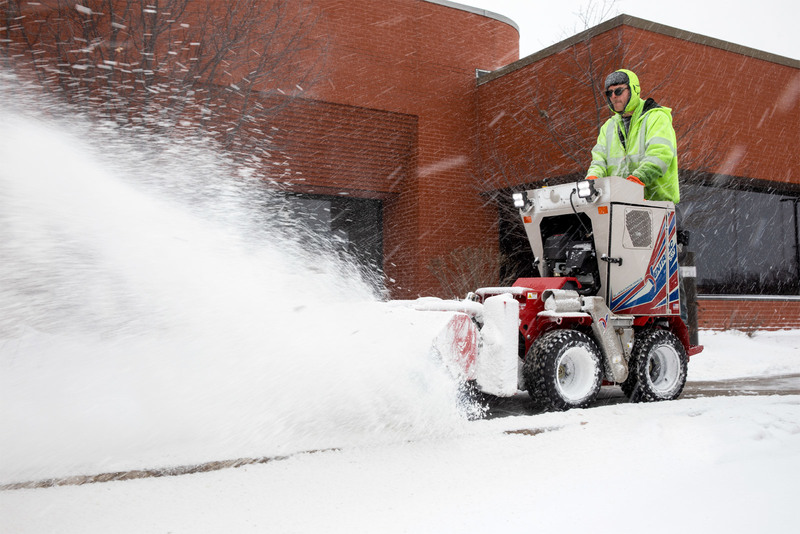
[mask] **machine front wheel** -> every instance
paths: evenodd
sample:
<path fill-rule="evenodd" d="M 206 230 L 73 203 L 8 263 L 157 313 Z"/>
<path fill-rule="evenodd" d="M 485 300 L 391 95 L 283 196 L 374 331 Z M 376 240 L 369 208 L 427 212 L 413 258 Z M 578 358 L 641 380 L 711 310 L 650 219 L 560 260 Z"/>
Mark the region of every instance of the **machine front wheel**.
<path fill-rule="evenodd" d="M 559 411 L 588 406 L 596 397 L 600 389 L 602 381 L 602 368 L 600 351 L 593 339 L 584 333 L 574 330 L 565 329 L 548 332 L 535 341 L 526 355 L 523 371 L 524 382 L 531 398 L 538 404 L 542 404 L 550 409 Z"/>
<path fill-rule="evenodd" d="M 688 357 L 682 344 L 673 333 L 665 330 L 648 330 L 637 336 L 629 366 L 629 377 L 622 385 L 623 392 L 634 402 L 650 402 L 676 399 L 681 393 L 686 383 L 688 364 Z"/>

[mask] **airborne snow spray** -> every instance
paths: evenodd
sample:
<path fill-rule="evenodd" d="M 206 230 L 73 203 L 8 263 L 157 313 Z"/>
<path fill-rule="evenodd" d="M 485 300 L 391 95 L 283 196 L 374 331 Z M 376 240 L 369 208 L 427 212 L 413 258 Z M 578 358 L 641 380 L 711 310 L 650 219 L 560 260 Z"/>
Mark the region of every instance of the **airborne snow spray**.
<path fill-rule="evenodd" d="M 415 312 L 389 308 L 378 301 L 376 288 L 352 264 L 335 257 L 326 245 L 293 222 L 278 197 L 264 190 L 204 139 L 167 139 L 84 118 L 58 104 L 33 96 L 16 77 L 0 74 L 0 406 L 0 483 L 131 469 L 147 469 L 450 434 L 463 427 L 465 419 L 457 400 L 457 384 L 429 354 L 435 324 Z"/>

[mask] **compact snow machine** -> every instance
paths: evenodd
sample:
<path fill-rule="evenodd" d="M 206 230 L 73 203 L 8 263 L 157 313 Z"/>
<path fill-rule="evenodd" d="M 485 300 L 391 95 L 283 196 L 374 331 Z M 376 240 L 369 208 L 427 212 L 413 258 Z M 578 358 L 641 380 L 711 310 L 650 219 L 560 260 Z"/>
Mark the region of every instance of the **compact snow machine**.
<path fill-rule="evenodd" d="M 626 396 L 635 402 L 677 399 L 686 383 L 688 357 L 703 351 L 701 346 L 691 346 L 687 327 L 681 319 L 675 206 L 670 202 L 643 200 L 643 185 L 619 177 L 608 177 L 525 191 L 514 195 L 534 256 L 540 277 L 520 278 L 510 287 L 481 288 L 462 301 L 420 299 L 409 305 L 418 309 L 453 313 L 449 328 L 433 343 L 436 351 L 465 378 L 485 393 L 498 396 L 512 396 L 525 389 L 534 400 L 556 411 L 586 406 L 594 400 L 603 384 L 619 384 Z"/>

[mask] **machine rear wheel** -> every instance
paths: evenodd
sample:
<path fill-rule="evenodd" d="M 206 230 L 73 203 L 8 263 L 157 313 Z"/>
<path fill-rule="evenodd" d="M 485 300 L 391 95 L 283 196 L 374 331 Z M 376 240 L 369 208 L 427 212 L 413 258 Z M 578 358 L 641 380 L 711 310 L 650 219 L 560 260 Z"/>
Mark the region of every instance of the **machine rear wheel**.
<path fill-rule="evenodd" d="M 562 410 L 585 407 L 597 397 L 602 381 L 602 369 L 600 352 L 595 342 L 587 335 L 579 331 L 566 329 L 549 332 L 540 337 L 531 347 L 527 354 L 523 368 L 523 377 L 528 392 L 534 401 L 554 410 Z"/>
<path fill-rule="evenodd" d="M 673 400 L 679 397 L 685 385 L 688 366 L 688 358 L 682 344 L 673 333 L 665 330 L 649 330 L 637 336 L 629 366 L 629 377 L 622 385 L 623 392 L 634 402 L 650 402 L 668 400 Z"/>

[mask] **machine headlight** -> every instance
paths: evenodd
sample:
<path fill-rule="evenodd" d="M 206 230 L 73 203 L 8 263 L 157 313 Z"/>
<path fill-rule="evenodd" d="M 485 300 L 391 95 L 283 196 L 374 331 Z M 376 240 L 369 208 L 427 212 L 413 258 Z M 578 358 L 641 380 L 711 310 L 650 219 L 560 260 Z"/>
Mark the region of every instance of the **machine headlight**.
<path fill-rule="evenodd" d="M 513 200 L 515 208 L 521 209 L 525 207 L 528 202 L 527 192 L 519 192 L 512 195 Z"/>
<path fill-rule="evenodd" d="M 599 195 L 599 193 L 595 187 L 592 180 L 584 180 L 577 182 L 577 194 L 579 198 L 591 199 L 595 196 Z"/>

